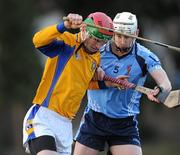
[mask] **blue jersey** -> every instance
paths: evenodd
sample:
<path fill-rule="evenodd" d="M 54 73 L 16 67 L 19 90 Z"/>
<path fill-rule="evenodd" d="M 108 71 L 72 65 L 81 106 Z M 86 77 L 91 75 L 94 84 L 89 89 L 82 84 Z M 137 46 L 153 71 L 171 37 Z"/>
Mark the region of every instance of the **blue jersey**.
<path fill-rule="evenodd" d="M 139 44 L 135 43 L 131 51 L 126 55 L 119 57 L 112 53 L 111 46 L 110 42 L 109 42 L 101 48 L 101 66 L 105 72 L 106 75 L 113 77 L 117 77 L 121 75 L 128 75 L 129 77 L 128 81 L 139 85 L 143 86 L 147 76 L 147 73 L 157 69 L 161 69 L 161 65 L 159 60 L 156 55 L 146 48 Z M 142 94 L 134 90 L 130 89 L 120 90 L 116 88 L 106 88 L 108 89 L 94 90 L 88 90 L 88 107 L 97 112 L 100 112 L 111 118 L 122 118 L 139 114 L 140 99 Z"/>

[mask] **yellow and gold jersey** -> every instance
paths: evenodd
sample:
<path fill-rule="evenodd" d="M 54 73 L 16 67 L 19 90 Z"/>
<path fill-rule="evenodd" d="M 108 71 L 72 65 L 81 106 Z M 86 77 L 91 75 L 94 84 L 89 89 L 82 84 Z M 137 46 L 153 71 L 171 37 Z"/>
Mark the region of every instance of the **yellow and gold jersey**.
<path fill-rule="evenodd" d="M 62 115 L 71 119 L 74 117 L 78 109 L 79 109 L 80 103 L 87 89 L 96 69 L 99 64 L 100 58 L 100 53 L 92 54 L 93 55 L 87 54 L 81 47 L 77 52 L 77 48 L 81 45 L 80 37 L 80 33 L 74 34 L 67 32 L 65 28 L 63 22 L 62 24 L 50 26 L 36 33 L 33 39 L 33 42 L 36 48 L 44 54 L 48 56 L 43 75 L 35 96 L 33 103 L 41 105 L 46 107 Z"/>

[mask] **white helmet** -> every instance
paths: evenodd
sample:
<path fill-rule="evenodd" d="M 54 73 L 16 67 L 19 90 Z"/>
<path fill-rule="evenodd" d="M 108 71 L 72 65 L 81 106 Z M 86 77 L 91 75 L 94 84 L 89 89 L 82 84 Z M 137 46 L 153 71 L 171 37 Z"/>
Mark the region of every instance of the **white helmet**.
<path fill-rule="evenodd" d="M 115 30 L 118 31 L 123 32 L 121 33 L 134 34 L 137 30 L 137 20 L 136 15 L 133 14 L 129 12 L 121 12 L 123 13 L 118 13 L 115 17 L 113 21 L 113 25 Z"/>

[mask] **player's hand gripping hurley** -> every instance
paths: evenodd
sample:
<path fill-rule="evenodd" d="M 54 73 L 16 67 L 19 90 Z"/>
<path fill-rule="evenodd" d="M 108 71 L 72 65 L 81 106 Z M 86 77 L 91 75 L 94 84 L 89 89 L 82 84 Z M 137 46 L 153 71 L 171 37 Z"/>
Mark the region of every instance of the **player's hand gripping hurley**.
<path fill-rule="evenodd" d="M 149 93 L 153 92 L 153 89 L 152 89 L 145 87 L 136 85 L 127 81 L 128 80 L 123 80 L 115 78 L 110 77 L 106 75 L 104 76 L 104 80 L 114 82 L 112 83 L 116 83 L 125 87 L 126 88 L 130 88 L 140 92 L 147 95 Z M 167 94 L 163 95 L 163 97 L 162 97 L 160 102 L 161 102 L 166 106 L 169 108 L 171 108 L 175 107 L 180 106 L 180 90 L 176 90 L 172 91 Z"/>

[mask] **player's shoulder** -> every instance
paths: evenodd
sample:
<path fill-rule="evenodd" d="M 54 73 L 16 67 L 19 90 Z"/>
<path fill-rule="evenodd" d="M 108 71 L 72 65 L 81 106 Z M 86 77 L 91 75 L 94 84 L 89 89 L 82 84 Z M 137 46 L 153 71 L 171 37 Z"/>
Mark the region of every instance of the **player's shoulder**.
<path fill-rule="evenodd" d="M 159 61 L 159 59 L 155 53 L 154 53 L 149 49 L 142 45 L 138 43 L 136 43 L 137 53 L 137 55 L 145 59 L 151 58 L 157 61 Z"/>

